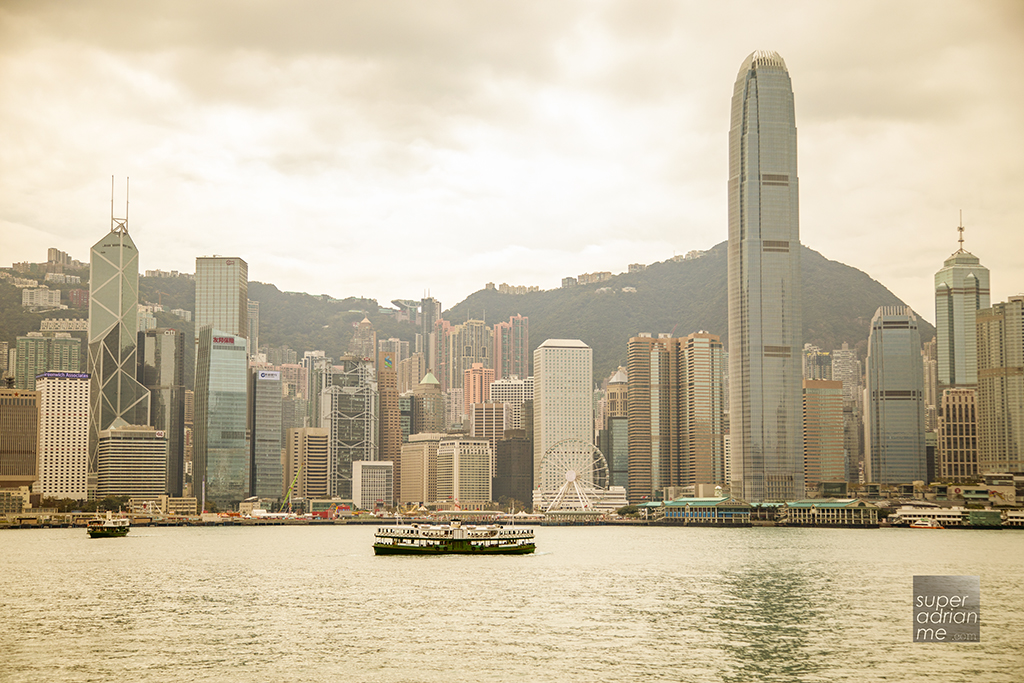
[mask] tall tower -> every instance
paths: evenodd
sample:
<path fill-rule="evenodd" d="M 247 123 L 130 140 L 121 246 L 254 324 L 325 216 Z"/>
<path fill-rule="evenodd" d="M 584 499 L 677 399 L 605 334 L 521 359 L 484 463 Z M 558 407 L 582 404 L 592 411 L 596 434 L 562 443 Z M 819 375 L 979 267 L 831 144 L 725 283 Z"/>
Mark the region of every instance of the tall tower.
<path fill-rule="evenodd" d="M 741 484 L 742 497 L 751 502 L 794 500 L 803 496 L 802 438 L 801 285 L 796 130 L 792 87 L 787 67 L 778 53 L 757 51 L 748 56 L 739 70 L 732 101 L 729 159 L 729 212 L 728 285 L 731 441 L 732 456 L 737 465 L 734 476 Z"/>
<path fill-rule="evenodd" d="M 543 478 L 542 465 L 546 451 L 567 440 L 577 443 L 592 444 L 594 439 L 593 396 L 593 350 L 582 341 L 573 339 L 549 339 L 542 343 L 534 352 L 534 486 L 554 491 L 561 485 L 563 473 L 552 471 L 547 479 Z"/>
<path fill-rule="evenodd" d="M 150 392 L 136 380 L 136 349 L 138 294 L 138 252 L 128 232 L 127 218 L 114 218 L 112 197 L 111 231 L 90 249 L 90 294 L 88 336 L 88 372 L 91 377 L 89 425 L 89 456 L 87 489 L 91 498 L 96 493 L 98 468 L 97 447 L 100 431 L 124 424 L 149 425 Z"/>
<path fill-rule="evenodd" d="M 138 356 L 137 379 L 151 392 L 150 410 L 153 428 L 166 433 L 167 443 L 167 493 L 172 496 L 182 496 L 184 488 L 184 433 L 185 399 L 184 360 L 185 339 L 182 331 L 166 328 L 157 328 L 138 332 Z"/>
<path fill-rule="evenodd" d="M 1017 295 L 978 312 L 977 325 L 979 381 L 977 395 L 978 473 L 1024 472 L 1024 295 Z"/>
<path fill-rule="evenodd" d="M 920 359 L 921 342 L 916 315 L 908 308 L 901 306 L 879 307 L 872 320 L 868 346 L 865 424 L 865 467 L 867 481 L 880 484 L 904 484 L 926 479 L 925 422 L 923 365 Z"/>
<path fill-rule="evenodd" d="M 977 360 L 976 312 L 990 307 L 989 270 L 982 265 L 977 257 L 963 249 L 963 227 L 961 219 L 959 249 L 950 256 L 934 277 L 935 287 L 936 327 L 939 384 L 943 387 L 977 385 Z"/>

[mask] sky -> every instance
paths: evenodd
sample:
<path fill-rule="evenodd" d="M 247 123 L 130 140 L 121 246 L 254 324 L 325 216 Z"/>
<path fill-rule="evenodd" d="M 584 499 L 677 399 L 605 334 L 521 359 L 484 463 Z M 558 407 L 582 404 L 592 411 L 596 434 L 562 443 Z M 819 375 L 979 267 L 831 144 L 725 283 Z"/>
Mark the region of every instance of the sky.
<path fill-rule="evenodd" d="M 1024 3 L 1015 1 L 701 2 L 648 0 L 392 2 L 278 1 L 60 2 L 4 0 L 0 7 L 0 264 L 44 260 L 50 246 L 83 261 L 110 227 L 112 175 L 115 216 L 124 217 L 126 178 L 130 178 L 129 230 L 140 252 L 140 268 L 193 272 L 196 255 L 240 256 L 249 263 L 249 278 L 292 291 L 390 300 L 434 295 L 447 309 L 489 282 L 557 288 L 563 277 L 593 271 L 625 272 L 630 263 L 654 263 L 726 240 L 729 106 L 738 68 L 752 50 L 777 50 L 788 64 L 795 94 L 799 157 L 801 242 L 825 256 L 865 271 L 933 322 L 933 275 L 956 248 L 962 210 L 966 247 L 990 269 L 993 303 L 1024 290 Z"/>

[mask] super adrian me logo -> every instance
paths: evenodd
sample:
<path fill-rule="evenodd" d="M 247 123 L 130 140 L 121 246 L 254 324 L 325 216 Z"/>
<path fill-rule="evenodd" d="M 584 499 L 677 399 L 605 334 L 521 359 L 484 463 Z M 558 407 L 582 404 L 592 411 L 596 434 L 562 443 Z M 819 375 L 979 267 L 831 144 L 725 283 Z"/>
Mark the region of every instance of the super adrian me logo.
<path fill-rule="evenodd" d="M 980 576 L 913 576 L 914 609 L 913 642 L 978 642 L 980 638 Z"/>

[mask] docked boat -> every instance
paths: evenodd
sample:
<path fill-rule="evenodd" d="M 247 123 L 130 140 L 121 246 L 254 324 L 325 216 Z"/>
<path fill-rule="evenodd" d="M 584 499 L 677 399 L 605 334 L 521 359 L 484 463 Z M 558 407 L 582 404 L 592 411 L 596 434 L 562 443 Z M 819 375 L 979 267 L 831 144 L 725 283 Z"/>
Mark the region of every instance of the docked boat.
<path fill-rule="evenodd" d="M 507 527 L 500 525 L 462 525 L 460 520 L 454 520 L 448 525 L 411 524 L 379 529 L 375 534 L 374 551 L 376 555 L 428 555 L 461 554 L 485 555 L 526 554 L 534 552 L 536 548 L 532 529 L 520 527 Z"/>
<path fill-rule="evenodd" d="M 930 518 L 920 518 L 909 525 L 910 528 L 917 529 L 944 529 L 944 527 L 935 520 Z"/>
<path fill-rule="evenodd" d="M 98 538 L 121 537 L 126 536 L 130 529 L 130 519 L 122 517 L 114 518 L 110 511 L 107 511 L 106 518 L 91 520 L 87 523 L 87 532 L 91 538 Z"/>

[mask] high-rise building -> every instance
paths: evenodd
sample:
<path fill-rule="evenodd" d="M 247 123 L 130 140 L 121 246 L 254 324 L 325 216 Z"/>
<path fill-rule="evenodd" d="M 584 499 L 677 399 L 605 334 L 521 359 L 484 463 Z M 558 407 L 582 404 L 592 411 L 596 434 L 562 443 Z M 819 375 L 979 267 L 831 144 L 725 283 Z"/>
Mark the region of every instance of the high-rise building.
<path fill-rule="evenodd" d="M 283 479 L 282 463 L 283 413 L 281 372 L 251 368 L 249 395 L 250 475 L 249 490 L 251 495 L 263 498 L 275 498 L 280 495 Z"/>
<path fill-rule="evenodd" d="M 439 339 L 436 328 L 436 324 L 441 318 L 441 303 L 432 297 L 426 297 L 421 300 L 420 315 L 420 328 L 425 347 L 424 351 L 426 366 L 426 370 L 435 374 L 439 373 L 438 357 L 437 357 L 439 343 L 443 345 L 443 338 Z"/>
<path fill-rule="evenodd" d="M 731 448 L 741 486 L 732 490 L 750 502 L 793 500 L 803 496 L 802 393 L 802 312 L 796 129 L 792 86 L 786 65 L 778 53 L 757 51 L 748 56 L 739 70 L 732 101 L 729 158 L 729 217 L 728 280 Z"/>
<path fill-rule="evenodd" d="M 673 338 L 666 334 L 655 337 L 644 335 L 630 339 L 628 347 L 627 413 L 629 464 L 628 496 L 634 501 L 653 500 L 661 496 L 666 488 L 704 484 L 725 484 L 724 439 L 724 355 L 720 337 L 699 331 L 684 338 Z"/>
<path fill-rule="evenodd" d="M 935 431 L 938 427 L 938 410 L 940 403 L 941 392 L 938 381 L 937 337 L 933 337 L 931 341 L 924 342 L 922 346 L 922 360 L 925 392 L 926 426 L 926 431 Z"/>
<path fill-rule="evenodd" d="M 441 440 L 438 445 L 437 454 L 437 500 L 448 502 L 471 508 L 492 501 L 492 453 L 488 440 L 462 436 L 452 436 Z"/>
<path fill-rule="evenodd" d="M 387 339 L 378 339 L 377 346 L 378 357 L 380 353 L 389 352 L 393 354 L 393 361 L 396 372 L 402 361 L 410 357 L 410 347 L 409 342 L 392 337 Z"/>
<path fill-rule="evenodd" d="M 320 396 L 321 426 L 330 429 L 329 496 L 345 499 L 352 499 L 352 463 L 358 460 L 379 460 L 379 445 L 378 388 L 372 363 L 359 357 L 346 355 L 325 375 L 326 385 Z"/>
<path fill-rule="evenodd" d="M 397 361 L 398 356 L 394 350 L 379 351 L 377 362 L 377 383 L 379 399 L 379 459 L 393 463 L 391 473 L 394 489 L 388 500 L 395 501 L 400 498 L 402 433 L 398 386 Z"/>
<path fill-rule="evenodd" d="M 437 500 L 437 448 L 444 434 L 438 433 L 421 433 L 411 435 L 408 443 L 403 444 L 401 457 L 403 474 L 399 504 L 417 503 L 424 504 Z"/>
<path fill-rule="evenodd" d="M 247 311 L 248 325 L 247 336 L 249 344 L 249 355 L 250 359 L 254 359 L 259 351 L 259 307 L 260 305 L 258 301 L 247 300 Z"/>
<path fill-rule="evenodd" d="M 367 461 L 357 460 L 352 463 L 352 497 L 353 503 L 357 508 L 365 510 L 392 507 L 394 503 L 393 495 L 394 491 L 393 472 L 394 461 Z"/>
<path fill-rule="evenodd" d="M 906 484 L 926 478 L 925 425 L 923 370 L 920 358 L 921 343 L 916 315 L 906 306 L 879 307 L 872 319 L 868 347 L 865 405 L 865 466 L 867 482 L 881 484 Z"/>
<path fill-rule="evenodd" d="M 372 364 L 376 362 L 377 344 L 377 334 L 368 318 L 364 316 L 363 320 L 358 324 L 349 342 L 347 350 L 347 354 L 358 358 L 367 360 Z"/>
<path fill-rule="evenodd" d="M 445 398 L 438 381 L 430 371 L 414 389 L 412 397 L 412 434 L 429 433 L 442 433 L 446 431 L 447 420 L 445 408 Z"/>
<path fill-rule="evenodd" d="M 852 483 L 859 483 L 863 458 L 862 438 L 863 434 L 863 412 L 861 363 L 857 358 L 856 352 L 850 349 L 848 343 L 844 342 L 841 349 L 831 351 L 833 380 L 842 382 L 843 410 L 844 448 L 848 469 L 845 480 Z"/>
<path fill-rule="evenodd" d="M 81 371 L 81 341 L 64 332 L 55 333 L 52 337 L 46 337 L 40 332 L 30 332 L 26 335 L 17 337 L 17 358 L 15 371 L 16 388 L 35 390 L 35 376 L 46 371 L 77 373 Z"/>
<path fill-rule="evenodd" d="M 1024 295 L 1017 295 L 1002 303 L 998 303 L 977 313 L 978 384 L 976 397 L 978 422 L 978 466 L 981 473 L 1024 472 Z"/>
<path fill-rule="evenodd" d="M 46 372 L 38 376 L 37 383 L 39 394 L 39 427 L 38 446 L 39 478 L 35 491 L 46 497 L 84 499 L 88 496 L 90 400 L 90 375 L 82 373 Z"/>
<path fill-rule="evenodd" d="M 492 330 L 481 320 L 468 320 L 464 324 L 452 326 L 447 335 L 448 386 L 442 387 L 447 391 L 454 389 L 462 389 L 465 371 L 469 369 L 475 364 L 479 364 L 483 367 L 493 369 L 493 343 Z"/>
<path fill-rule="evenodd" d="M 815 491 L 821 482 L 847 481 L 847 468 L 844 445 L 842 381 L 804 379 L 803 384 L 804 413 L 803 417 L 804 471 L 805 486 L 808 493 Z"/>
<path fill-rule="evenodd" d="M 546 490 L 557 491 L 564 481 L 564 472 L 549 472 L 547 478 L 542 469 L 545 453 L 562 443 L 566 442 L 578 448 L 594 444 L 593 392 L 593 350 L 582 341 L 573 339 L 548 339 L 534 351 L 534 393 L 533 414 L 534 486 Z"/>
<path fill-rule="evenodd" d="M 481 363 L 474 363 L 471 367 L 466 369 L 464 373 L 462 398 L 461 415 L 467 417 L 471 416 L 471 406 L 478 403 L 487 403 L 490 399 L 489 388 L 494 381 L 495 373 L 493 369 L 484 367 Z"/>
<path fill-rule="evenodd" d="M 193 450 L 193 476 L 194 496 L 200 499 L 203 509 L 207 509 L 206 501 L 213 501 L 220 507 L 233 506 L 249 496 L 250 474 L 250 455 L 246 431 L 248 423 L 248 371 L 247 342 L 244 337 L 225 333 L 206 325 L 201 330 L 197 352 L 194 405 Z"/>
<path fill-rule="evenodd" d="M 329 442 L 331 437 L 327 428 L 299 428 L 288 430 L 286 454 L 283 461 L 283 475 L 281 496 L 285 496 L 291 488 L 291 500 L 298 498 L 326 498 L 330 495 L 328 478 L 330 454 Z"/>
<path fill-rule="evenodd" d="M 813 344 L 805 343 L 803 348 L 802 369 L 802 374 L 804 379 L 820 380 L 832 380 L 832 362 L 830 353 L 821 349 Z"/>
<path fill-rule="evenodd" d="M 151 424 L 156 430 L 164 432 L 167 440 L 167 494 L 172 497 L 182 497 L 184 489 L 184 444 L 185 424 L 184 335 L 178 330 L 166 328 L 158 328 L 138 332 L 137 371 L 137 380 L 150 391 L 150 408 Z"/>
<path fill-rule="evenodd" d="M 532 445 L 523 429 L 508 429 L 495 445 L 495 472 L 492 484 L 492 496 L 495 501 L 514 500 L 524 507 L 529 507 L 532 500 L 532 490 L 533 460 Z"/>
<path fill-rule="evenodd" d="M 98 442 L 98 473 L 97 498 L 112 496 L 124 496 L 150 498 L 166 495 L 167 485 L 167 441 L 163 430 L 155 430 L 152 426 L 123 425 L 100 431 Z"/>
<path fill-rule="evenodd" d="M 490 445 L 492 454 L 496 453 L 497 442 L 502 439 L 511 420 L 511 409 L 508 404 L 500 403 L 475 403 L 470 406 L 469 418 L 470 432 L 471 437 L 486 439 Z"/>
<path fill-rule="evenodd" d="M 128 232 L 127 219 L 112 218 L 111 231 L 90 249 L 90 293 L 88 335 L 88 372 L 91 376 L 90 405 L 88 490 L 92 496 L 97 486 L 98 459 L 97 446 L 100 431 L 124 424 L 143 426 L 149 424 L 150 396 L 144 386 L 136 380 L 137 364 L 138 252 Z"/>
<path fill-rule="evenodd" d="M 40 397 L 39 392 L 0 387 L 0 489 L 26 487 L 32 486 L 39 478 Z"/>
<path fill-rule="evenodd" d="M 938 477 L 940 481 L 955 483 L 972 482 L 979 479 L 976 403 L 975 390 L 970 388 L 948 388 L 943 390 L 937 440 Z"/>
<path fill-rule="evenodd" d="M 493 357 L 495 376 L 498 380 L 514 377 L 524 378 L 530 375 L 529 354 L 529 318 L 518 314 L 510 317 L 508 321 L 495 324 L 493 328 L 494 351 Z"/>
<path fill-rule="evenodd" d="M 410 356 L 399 361 L 398 364 L 398 388 L 399 394 L 404 394 L 412 390 L 416 387 L 427 372 L 424 353 L 420 352 L 416 352 Z"/>
<path fill-rule="evenodd" d="M 249 332 L 248 313 L 248 268 L 245 260 L 235 257 L 215 257 L 196 257 L 195 291 L 196 295 L 195 312 L 195 330 L 197 345 L 201 329 L 208 326 L 224 334 L 245 339 Z"/>
<path fill-rule="evenodd" d="M 960 386 L 973 386 L 977 384 L 977 355 L 976 312 L 990 307 L 989 270 L 982 265 L 977 257 L 963 249 L 963 226 L 961 221 L 959 249 L 950 256 L 934 277 L 935 289 L 938 381 L 941 387 Z"/>
<path fill-rule="evenodd" d="M 527 377 L 523 379 L 509 378 L 496 380 L 489 385 L 489 398 L 491 402 L 508 404 L 511 410 L 509 426 L 506 428 L 516 430 L 525 429 L 523 422 L 522 409 L 525 402 L 533 400 L 533 393 L 534 377 Z"/>
<path fill-rule="evenodd" d="M 233 505 L 249 496 L 250 482 L 250 455 L 246 433 L 248 422 L 248 297 L 248 266 L 242 258 L 216 257 L 196 257 L 196 294 L 195 327 L 196 334 L 195 417 L 193 448 L 194 493 L 201 501 L 212 500 L 220 506 Z"/>

